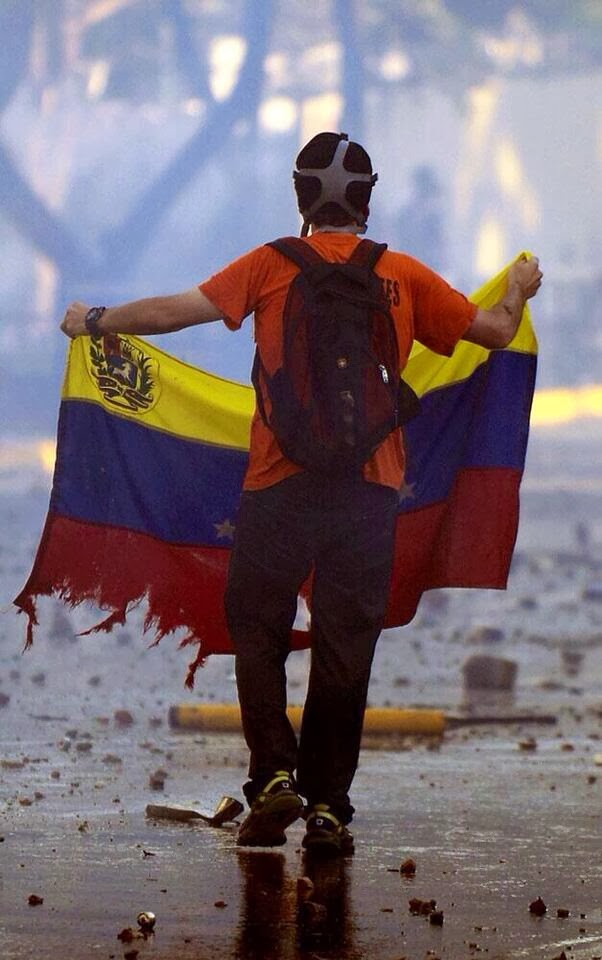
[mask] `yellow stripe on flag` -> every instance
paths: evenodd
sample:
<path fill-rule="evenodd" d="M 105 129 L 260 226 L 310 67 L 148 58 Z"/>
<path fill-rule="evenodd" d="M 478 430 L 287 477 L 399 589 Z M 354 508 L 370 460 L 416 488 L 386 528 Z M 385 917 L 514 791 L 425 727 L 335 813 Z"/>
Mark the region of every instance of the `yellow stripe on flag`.
<path fill-rule="evenodd" d="M 91 351 L 95 342 L 88 337 L 78 337 L 71 344 L 62 394 L 63 400 L 76 399 L 97 403 L 112 414 L 136 420 L 144 425 L 182 438 L 248 450 L 249 444 L 250 422 L 254 407 L 254 392 L 252 387 L 224 379 L 191 366 L 173 357 L 146 341 L 132 336 L 118 338 L 133 347 L 137 362 L 148 359 L 151 379 L 149 408 L 129 409 L 119 396 L 111 400 L 111 392 L 106 386 L 99 363 L 94 362 Z"/>

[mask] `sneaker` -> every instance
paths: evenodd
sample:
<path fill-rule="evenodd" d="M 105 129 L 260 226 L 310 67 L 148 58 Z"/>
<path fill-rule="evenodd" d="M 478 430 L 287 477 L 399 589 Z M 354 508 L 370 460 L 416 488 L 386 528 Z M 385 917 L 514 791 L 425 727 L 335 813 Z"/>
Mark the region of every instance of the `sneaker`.
<path fill-rule="evenodd" d="M 310 810 L 306 819 L 306 832 L 301 845 L 309 852 L 322 853 L 328 855 L 351 855 L 354 851 L 354 844 L 353 835 L 331 810 L 327 804 L 315 804 Z"/>
<path fill-rule="evenodd" d="M 303 803 L 295 789 L 291 774 L 285 771 L 277 771 L 274 776 L 252 802 L 249 814 L 241 825 L 237 839 L 237 845 L 266 847 L 283 845 L 286 841 L 285 829 L 302 815 Z"/>

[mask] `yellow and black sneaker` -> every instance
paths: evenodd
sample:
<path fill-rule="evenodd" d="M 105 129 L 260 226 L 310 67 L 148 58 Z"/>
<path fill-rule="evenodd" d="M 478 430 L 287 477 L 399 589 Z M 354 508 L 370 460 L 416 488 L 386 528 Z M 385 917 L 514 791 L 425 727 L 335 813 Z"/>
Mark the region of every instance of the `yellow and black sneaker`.
<path fill-rule="evenodd" d="M 281 846 L 286 842 L 285 829 L 303 814 L 303 801 L 296 791 L 291 774 L 285 771 L 277 771 L 274 776 L 252 802 L 250 812 L 241 825 L 237 838 L 237 845 L 258 847 Z"/>
<path fill-rule="evenodd" d="M 303 848 L 308 852 L 329 855 L 351 855 L 354 851 L 354 840 L 352 834 L 333 812 L 327 804 L 314 804 L 306 816 L 306 832 L 302 842 Z"/>

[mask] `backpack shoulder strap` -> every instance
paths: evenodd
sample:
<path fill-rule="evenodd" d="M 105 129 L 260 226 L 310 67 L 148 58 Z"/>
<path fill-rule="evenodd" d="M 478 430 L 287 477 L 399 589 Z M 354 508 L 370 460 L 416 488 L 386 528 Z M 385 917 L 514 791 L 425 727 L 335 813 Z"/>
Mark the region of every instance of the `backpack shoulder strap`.
<path fill-rule="evenodd" d="M 385 243 L 377 243 L 368 239 L 362 239 L 353 252 L 348 263 L 358 266 L 364 266 L 372 270 L 381 256 L 389 246 Z"/>
<path fill-rule="evenodd" d="M 297 265 L 302 271 L 316 264 L 325 262 L 321 256 L 307 243 L 301 238 L 291 236 L 277 239 L 266 244 L 279 252 Z"/>

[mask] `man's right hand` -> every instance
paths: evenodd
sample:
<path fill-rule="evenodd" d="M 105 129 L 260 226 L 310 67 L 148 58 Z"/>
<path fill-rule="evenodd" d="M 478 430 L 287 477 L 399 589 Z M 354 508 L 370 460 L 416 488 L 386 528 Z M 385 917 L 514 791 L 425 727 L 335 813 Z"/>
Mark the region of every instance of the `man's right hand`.
<path fill-rule="evenodd" d="M 519 325 L 525 302 L 536 294 L 542 282 L 542 274 L 537 256 L 528 258 L 524 254 L 511 265 L 508 271 L 506 292 L 499 302 L 488 309 L 479 308 L 471 325 L 462 338 L 489 349 L 503 349 L 511 342 Z"/>

